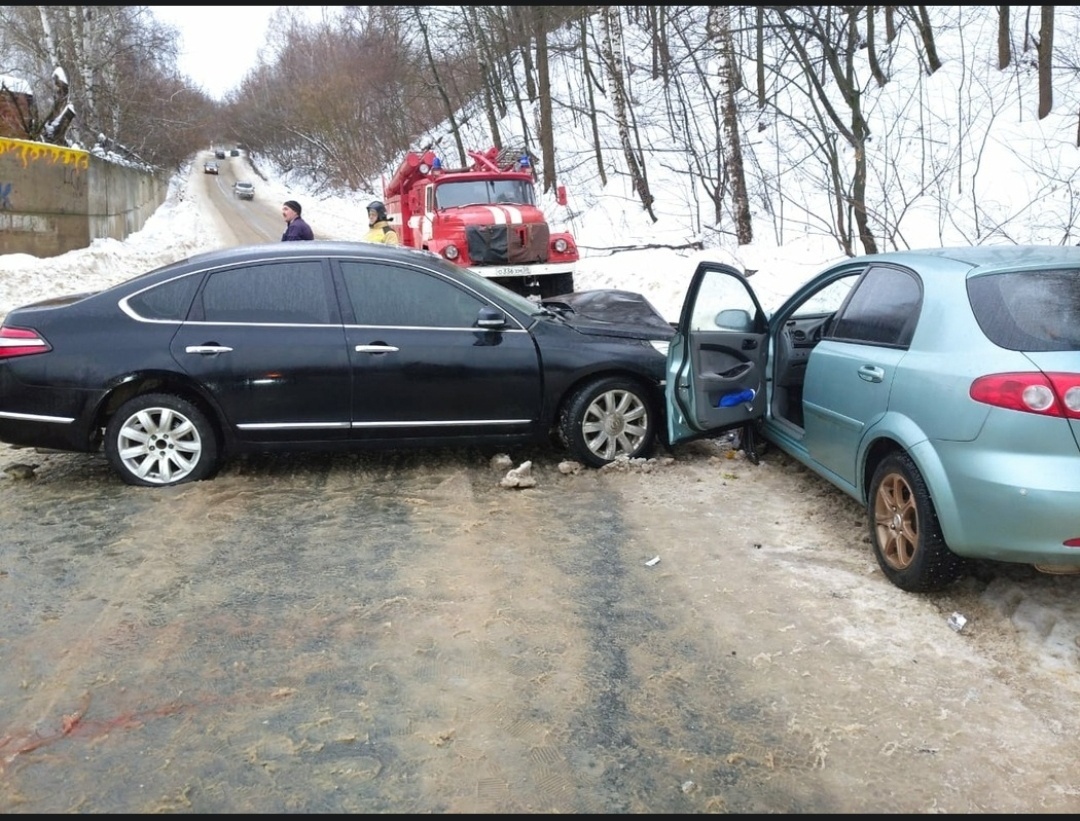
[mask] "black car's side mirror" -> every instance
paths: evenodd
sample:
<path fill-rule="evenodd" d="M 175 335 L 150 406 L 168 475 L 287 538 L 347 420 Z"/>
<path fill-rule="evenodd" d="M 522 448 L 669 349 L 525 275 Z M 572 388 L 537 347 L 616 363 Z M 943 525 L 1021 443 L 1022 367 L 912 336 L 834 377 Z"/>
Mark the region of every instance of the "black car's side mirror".
<path fill-rule="evenodd" d="M 502 311 L 491 306 L 484 306 L 478 311 L 477 323 L 477 327 L 493 330 L 503 328 L 506 324 L 506 318 Z"/>

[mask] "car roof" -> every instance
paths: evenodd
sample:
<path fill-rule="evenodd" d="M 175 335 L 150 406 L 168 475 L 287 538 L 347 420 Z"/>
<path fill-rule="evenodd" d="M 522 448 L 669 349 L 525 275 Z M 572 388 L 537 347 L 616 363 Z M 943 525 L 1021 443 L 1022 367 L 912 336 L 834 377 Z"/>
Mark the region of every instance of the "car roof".
<path fill-rule="evenodd" d="M 191 256 L 185 262 L 202 266 L 231 264 L 269 258 L 279 259 L 296 257 L 346 255 L 374 256 L 391 261 L 417 262 L 419 253 L 425 259 L 430 260 L 434 255 L 405 246 L 389 246 L 371 242 L 336 240 L 313 240 L 303 242 L 265 243 L 236 246 L 205 252 Z"/>
<path fill-rule="evenodd" d="M 924 268 L 929 260 L 938 259 L 963 265 L 972 272 L 987 273 L 1004 269 L 1055 267 L 1080 267 L 1080 246 L 1027 245 L 949 247 L 918 249 L 883 253 L 865 257 L 864 261 L 894 262 L 918 268 Z"/>

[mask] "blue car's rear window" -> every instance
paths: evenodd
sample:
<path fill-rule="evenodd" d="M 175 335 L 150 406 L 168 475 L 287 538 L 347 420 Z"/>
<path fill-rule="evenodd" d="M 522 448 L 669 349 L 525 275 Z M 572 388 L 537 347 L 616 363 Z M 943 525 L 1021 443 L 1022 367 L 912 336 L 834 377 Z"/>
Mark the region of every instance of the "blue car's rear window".
<path fill-rule="evenodd" d="M 974 277 L 968 280 L 968 294 L 977 321 L 988 338 L 1000 347 L 1021 351 L 1080 351 L 1080 270 L 1046 270 L 996 274 Z"/>

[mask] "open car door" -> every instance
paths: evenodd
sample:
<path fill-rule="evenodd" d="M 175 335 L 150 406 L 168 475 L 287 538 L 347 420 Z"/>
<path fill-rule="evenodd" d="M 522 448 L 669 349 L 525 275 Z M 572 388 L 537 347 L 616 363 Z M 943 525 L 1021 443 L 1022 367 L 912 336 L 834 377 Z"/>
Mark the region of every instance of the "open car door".
<path fill-rule="evenodd" d="M 670 444 L 717 434 L 727 429 L 742 426 L 763 415 L 767 406 L 766 367 L 768 353 L 767 318 L 745 277 L 733 267 L 719 263 L 701 262 L 688 288 L 677 331 L 670 344 L 667 366 L 666 396 L 668 433 Z"/>

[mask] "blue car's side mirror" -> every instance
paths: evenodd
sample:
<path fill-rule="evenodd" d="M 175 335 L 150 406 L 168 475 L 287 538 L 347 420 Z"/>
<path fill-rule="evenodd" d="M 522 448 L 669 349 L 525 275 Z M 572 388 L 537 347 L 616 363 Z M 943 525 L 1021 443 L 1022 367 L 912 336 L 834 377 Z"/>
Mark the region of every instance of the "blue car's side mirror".
<path fill-rule="evenodd" d="M 753 324 L 751 316 L 748 311 L 741 309 L 727 309 L 719 312 L 715 319 L 715 324 L 719 329 L 741 332 L 751 332 L 753 329 Z"/>

